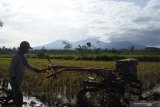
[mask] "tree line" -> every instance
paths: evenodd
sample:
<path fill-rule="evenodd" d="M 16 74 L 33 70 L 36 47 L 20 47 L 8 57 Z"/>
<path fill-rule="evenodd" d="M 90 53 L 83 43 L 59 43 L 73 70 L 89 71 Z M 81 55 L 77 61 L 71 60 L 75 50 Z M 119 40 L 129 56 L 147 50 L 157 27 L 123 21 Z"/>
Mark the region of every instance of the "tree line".
<path fill-rule="evenodd" d="M 129 47 L 131 48 L 125 49 L 113 49 L 115 48 L 109 49 L 103 49 L 99 48 L 93 49 L 89 48 L 91 47 L 91 43 L 87 42 L 89 43 L 86 43 L 86 45 L 79 45 L 79 47 L 73 50 L 72 48 L 72 50 L 65 47 L 67 46 L 65 44 L 64 49 L 49 49 L 49 50 L 44 47 L 41 49 L 34 49 L 29 52 L 32 54 L 44 53 L 51 54 L 59 54 L 57 55 L 63 54 L 61 55 L 68 54 L 78 54 L 84 56 L 82 55 L 91 54 L 97 54 L 108 53 L 121 54 L 119 53 L 126 54 L 143 54 L 141 53 L 146 54 L 160 54 L 160 48 L 154 47 L 147 47 L 144 49 L 139 50 L 134 48 L 134 46 Z M 1 46 L 3 47 L 0 47 L 0 54 L 13 54 L 19 49 L 15 47 L 11 48 L 6 48 L 5 46 Z"/>

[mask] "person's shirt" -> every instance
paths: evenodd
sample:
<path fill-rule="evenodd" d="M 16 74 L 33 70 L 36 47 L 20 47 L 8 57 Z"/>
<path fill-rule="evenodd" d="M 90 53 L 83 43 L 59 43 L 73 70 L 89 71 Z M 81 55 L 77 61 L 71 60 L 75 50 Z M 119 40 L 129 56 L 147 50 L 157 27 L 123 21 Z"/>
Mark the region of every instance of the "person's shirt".
<path fill-rule="evenodd" d="M 30 63 L 29 65 L 27 58 L 24 56 L 19 54 L 21 53 L 17 52 L 12 58 L 10 63 L 9 70 L 9 77 L 10 79 L 14 77 L 16 77 L 16 79 L 19 85 L 21 85 L 22 82 L 24 78 L 25 72 L 25 68 L 27 68 L 31 70 L 35 70 L 35 66 L 34 68 Z"/>

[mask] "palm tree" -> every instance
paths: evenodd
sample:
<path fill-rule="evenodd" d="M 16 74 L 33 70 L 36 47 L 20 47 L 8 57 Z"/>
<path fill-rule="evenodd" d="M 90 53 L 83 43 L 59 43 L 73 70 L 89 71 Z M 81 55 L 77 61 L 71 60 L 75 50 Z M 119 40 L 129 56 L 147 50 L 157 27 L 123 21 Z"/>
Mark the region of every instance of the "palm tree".
<path fill-rule="evenodd" d="M 133 54 L 135 50 L 135 46 L 132 44 L 131 43 L 130 50 Z"/>
<path fill-rule="evenodd" d="M 91 47 L 91 43 L 89 42 L 86 43 L 86 44 L 89 49 Z"/>
<path fill-rule="evenodd" d="M 63 41 L 62 43 L 65 45 L 64 48 L 66 50 L 70 50 L 72 48 L 72 44 L 68 43 L 70 42 Z"/>

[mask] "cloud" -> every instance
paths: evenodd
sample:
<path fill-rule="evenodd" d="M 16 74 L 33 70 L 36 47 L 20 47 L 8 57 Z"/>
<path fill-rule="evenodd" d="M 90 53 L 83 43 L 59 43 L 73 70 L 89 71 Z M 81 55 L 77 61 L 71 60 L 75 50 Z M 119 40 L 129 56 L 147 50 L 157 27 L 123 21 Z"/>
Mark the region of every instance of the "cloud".
<path fill-rule="evenodd" d="M 14 44 L 18 42 L 19 44 L 21 41 L 19 40 L 23 40 L 24 37 L 26 37 L 26 40 L 29 40 L 29 36 L 26 34 L 20 32 L 7 27 L 3 28 L 5 29 L 1 29 L 1 33 L 0 31 L 1 35 L 3 35 L 3 39 L 2 37 L 0 41 L 0 46 L 5 46 L 12 47 L 16 45 Z M 18 47 L 18 45 L 15 46 Z M 17 39 L 18 38 L 20 39 Z"/>
<path fill-rule="evenodd" d="M 115 41 L 128 41 L 128 40 L 132 42 L 132 43 L 136 43 L 144 45 L 151 46 L 158 45 L 159 43 L 160 38 L 159 34 L 160 36 L 160 30 L 158 29 L 150 30 L 142 29 L 144 30 L 140 29 L 140 30 L 135 29 L 132 29 L 128 30 L 128 32 L 124 34 L 119 34 L 119 38 L 117 35 L 115 39 L 115 34 L 111 34 L 113 35 L 112 40 Z M 122 37 L 123 35 L 123 39 Z"/>
<path fill-rule="evenodd" d="M 145 45 L 156 44 L 158 44 L 160 40 L 160 31 L 159 26 L 160 22 L 160 18 L 159 13 L 160 15 L 158 0 L 151 0 L 147 3 L 146 7 L 141 7 L 137 5 L 133 4 L 133 2 L 126 2 L 128 3 L 122 2 L 117 2 L 107 1 L 107 0 L 101 4 L 96 4 L 103 8 L 104 14 L 105 15 L 98 16 L 96 20 L 93 20 L 89 30 L 91 35 L 99 36 L 109 41 L 120 41 L 124 40 L 129 41 L 141 43 Z"/>
<path fill-rule="evenodd" d="M 6 45 L 5 42 L 6 42 L 8 46 L 17 46 L 18 42 L 14 43 L 15 37 L 17 41 L 21 41 L 24 39 L 29 41 L 33 43 L 33 45 L 38 45 L 47 43 L 55 40 L 62 39 L 66 39 L 72 41 L 80 40 L 81 39 L 85 39 L 89 37 L 99 37 L 101 40 L 109 42 L 112 41 L 121 41 L 123 40 L 141 43 L 145 45 L 154 44 L 159 44 L 160 38 L 160 31 L 159 33 L 160 23 L 160 7 L 159 0 L 98 0 L 22 0 L 18 1 L 14 0 L 0 0 L 0 18 L 4 23 L 3 31 L 0 29 L 0 36 L 1 34 L 0 41 L 1 45 Z M 9 45 L 13 43 L 15 45 Z"/>

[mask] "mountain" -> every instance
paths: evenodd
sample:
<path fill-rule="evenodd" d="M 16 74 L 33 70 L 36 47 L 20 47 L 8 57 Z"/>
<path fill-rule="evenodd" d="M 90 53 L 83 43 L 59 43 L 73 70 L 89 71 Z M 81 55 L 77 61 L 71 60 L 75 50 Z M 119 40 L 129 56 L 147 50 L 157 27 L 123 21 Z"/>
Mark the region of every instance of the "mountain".
<path fill-rule="evenodd" d="M 41 46 L 32 47 L 35 49 L 42 49 L 44 47 L 46 49 L 63 49 L 64 47 L 63 43 L 61 42 L 65 41 L 68 42 L 70 41 L 62 40 L 57 40 L 55 41 Z"/>
<path fill-rule="evenodd" d="M 72 42 L 65 40 L 58 40 L 41 46 L 34 47 L 34 49 L 42 49 L 44 47 L 46 49 L 64 49 L 64 46 L 63 41 L 70 42 L 68 43 L 72 44 L 72 49 L 78 48 L 78 45 L 86 45 L 86 43 L 90 42 L 92 46 L 91 47 L 92 49 L 99 48 L 106 49 L 104 48 L 110 49 L 114 48 L 115 49 L 127 49 L 131 47 L 132 44 L 135 48 L 136 49 L 144 49 L 145 47 L 144 45 L 133 43 L 126 41 L 120 41 L 108 42 L 110 43 L 102 41 L 101 41 L 97 38 L 88 38 L 84 40 L 80 40 L 78 41 Z"/>
<path fill-rule="evenodd" d="M 107 43 L 102 47 L 105 48 L 103 47 L 108 47 L 109 49 L 113 48 L 118 49 L 127 49 L 131 47 L 132 46 L 134 46 L 136 50 L 137 49 L 143 49 L 146 47 L 144 45 L 133 43 L 126 41 L 113 41 L 115 42 Z"/>

